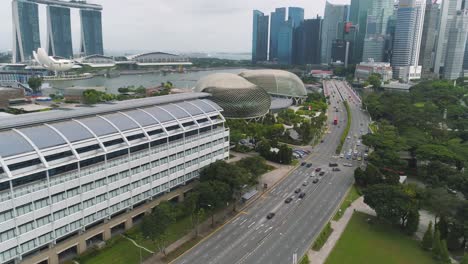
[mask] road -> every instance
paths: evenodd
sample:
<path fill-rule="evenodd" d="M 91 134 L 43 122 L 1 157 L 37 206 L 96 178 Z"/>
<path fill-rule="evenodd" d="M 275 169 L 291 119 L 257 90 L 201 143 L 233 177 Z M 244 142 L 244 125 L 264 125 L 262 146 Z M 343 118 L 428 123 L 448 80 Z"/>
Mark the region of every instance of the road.
<path fill-rule="evenodd" d="M 324 94 L 329 94 L 331 103 L 328 112 L 328 121 L 329 130 L 322 141 L 304 161 L 312 163 L 312 167 L 300 166 L 293 170 L 289 176 L 265 193 L 255 202 L 212 235 L 173 262 L 181 264 L 195 264 L 286 263 L 293 263 L 293 255 L 297 255 L 298 259 L 306 253 L 313 241 L 339 205 L 346 192 L 353 182 L 353 170 L 363 161 L 341 159 L 335 155 L 335 151 L 343 131 L 346 126 L 346 111 L 341 100 L 348 99 L 352 115 L 352 123 L 350 133 L 351 138 L 346 141 L 343 150 L 358 148 L 361 154 L 364 146 L 356 146 L 361 130 L 366 131 L 369 118 L 360 108 L 360 100 L 344 82 L 333 80 L 324 82 Z M 328 166 L 330 161 L 338 162 L 341 171 L 333 172 Z M 302 199 L 298 199 L 298 195 L 294 192 L 298 187 L 307 195 Z M 322 177 L 313 171 L 318 167 L 327 173 Z M 265 218 L 271 211 L 276 215 L 271 219 Z M 332 124 L 336 116 L 340 122 L 337 126 Z M 344 167 L 342 163 L 352 163 L 354 167 Z M 285 199 L 294 196 L 290 204 L 285 203 Z M 320 179 L 318 183 L 311 183 L 314 178 Z M 334 110 L 335 105 L 340 111 Z"/>

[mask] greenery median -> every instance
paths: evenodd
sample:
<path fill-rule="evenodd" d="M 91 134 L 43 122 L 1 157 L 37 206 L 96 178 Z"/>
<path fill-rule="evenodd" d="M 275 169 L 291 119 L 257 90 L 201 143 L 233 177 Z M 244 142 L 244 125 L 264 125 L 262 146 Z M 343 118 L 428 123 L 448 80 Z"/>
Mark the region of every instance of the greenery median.
<path fill-rule="evenodd" d="M 333 231 L 330 222 L 328 222 L 315 241 L 312 247 L 313 250 L 318 251 L 321 249 L 326 242 Z"/>
<path fill-rule="evenodd" d="M 350 129 L 351 125 L 351 121 L 352 117 L 348 102 L 346 101 L 343 102 L 347 113 L 347 122 L 346 127 L 340 139 L 340 142 L 336 150 L 336 154 L 340 154 L 342 150 L 343 146 Z"/>

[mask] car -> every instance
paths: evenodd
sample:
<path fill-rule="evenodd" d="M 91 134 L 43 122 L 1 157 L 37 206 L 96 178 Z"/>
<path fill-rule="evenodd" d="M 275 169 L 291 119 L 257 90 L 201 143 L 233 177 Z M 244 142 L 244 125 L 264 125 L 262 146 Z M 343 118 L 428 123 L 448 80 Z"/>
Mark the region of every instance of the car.
<path fill-rule="evenodd" d="M 350 163 L 344 163 L 343 166 L 348 167 L 352 167 L 354 166 Z"/>
<path fill-rule="evenodd" d="M 317 179 L 315 179 L 312 181 L 314 184 L 318 183 L 319 179 L 315 178 Z"/>
<path fill-rule="evenodd" d="M 340 171 L 340 169 L 338 168 L 333 168 L 332 171 Z"/>
<path fill-rule="evenodd" d="M 308 168 L 312 167 L 312 163 L 308 163 L 306 167 Z"/>
<path fill-rule="evenodd" d="M 325 175 L 325 171 L 323 171 L 319 173 L 319 176 L 324 176 Z"/>
<path fill-rule="evenodd" d="M 358 156 L 357 160 L 360 161 L 362 160 L 361 156 Z"/>
<path fill-rule="evenodd" d="M 308 182 L 306 181 L 304 182 L 303 182 L 302 186 L 307 186 L 308 184 Z"/>
<path fill-rule="evenodd" d="M 301 191 L 301 190 L 302 189 L 298 188 L 293 192 L 298 193 L 302 192 Z"/>
<path fill-rule="evenodd" d="M 302 199 L 303 198 L 305 197 L 306 193 L 302 192 L 303 193 L 300 193 L 298 197 Z"/>
<path fill-rule="evenodd" d="M 340 158 L 344 158 L 344 153 L 341 153 L 340 156 Z"/>
<path fill-rule="evenodd" d="M 301 166 L 305 166 L 306 164 L 306 162 L 302 162 L 301 165 Z"/>
<path fill-rule="evenodd" d="M 338 164 L 336 163 L 330 162 L 329 165 L 329 167 L 338 167 Z"/>
<path fill-rule="evenodd" d="M 275 213 L 271 212 L 265 217 L 268 219 L 272 219 L 275 215 Z"/>
<path fill-rule="evenodd" d="M 324 143 L 324 140 L 321 140 L 321 143 Z"/>
<path fill-rule="evenodd" d="M 292 197 L 288 197 L 285 201 L 286 204 L 287 202 L 287 204 L 291 202 L 293 199 Z"/>
<path fill-rule="evenodd" d="M 351 139 L 351 137 L 349 136 L 347 136 L 347 139 Z"/>
<path fill-rule="evenodd" d="M 316 172 L 320 172 L 321 170 L 321 168 L 316 168 L 315 170 Z"/>

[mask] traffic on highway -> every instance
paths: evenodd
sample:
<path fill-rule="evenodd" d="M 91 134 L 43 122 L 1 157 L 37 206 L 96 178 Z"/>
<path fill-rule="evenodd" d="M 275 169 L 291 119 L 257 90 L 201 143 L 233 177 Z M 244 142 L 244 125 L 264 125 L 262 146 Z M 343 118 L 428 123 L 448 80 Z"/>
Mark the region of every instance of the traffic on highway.
<path fill-rule="evenodd" d="M 173 262 L 181 264 L 250 263 L 293 263 L 293 259 L 300 259 L 307 251 L 323 227 L 331 218 L 354 180 L 353 175 L 354 169 L 365 164 L 367 149 L 362 143 L 361 136 L 368 132 L 369 117 L 366 112 L 362 110 L 360 98 L 346 82 L 337 80 L 327 80 L 323 82 L 324 94 L 329 97 L 328 122 L 328 128 L 320 144 L 314 147 L 311 153 L 303 154 L 298 166 L 275 185 L 266 190 L 257 201 L 253 202 L 235 217 L 190 250 Z M 352 117 L 349 134 L 343 146 L 341 153 L 335 154 L 342 134 L 346 126 L 347 112 L 343 103 L 344 99 L 348 102 Z"/>

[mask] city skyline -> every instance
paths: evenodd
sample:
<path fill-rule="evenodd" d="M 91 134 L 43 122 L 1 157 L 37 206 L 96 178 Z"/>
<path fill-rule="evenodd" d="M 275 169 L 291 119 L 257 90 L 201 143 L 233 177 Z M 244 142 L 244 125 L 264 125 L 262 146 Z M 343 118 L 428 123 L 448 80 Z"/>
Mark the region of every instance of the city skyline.
<path fill-rule="evenodd" d="M 103 5 L 103 32 L 105 51 L 109 52 L 135 50 L 149 51 L 154 50 L 188 52 L 223 52 L 227 51 L 238 52 L 250 52 L 252 37 L 251 32 L 245 29 L 251 27 L 253 9 L 262 10 L 269 14 L 277 6 L 297 6 L 305 9 L 305 18 L 311 18 L 317 15 L 323 16 L 326 1 L 312 1 L 299 0 L 279 1 L 259 0 L 254 3 L 244 0 L 238 2 L 205 0 L 195 4 L 190 1 L 179 1 L 175 2 L 166 0 L 161 1 L 156 4 L 140 0 L 136 1 L 124 1 L 118 6 L 109 0 L 94 0 L 88 2 Z M 0 50 L 12 50 L 12 26 L 11 1 L 5 1 L 0 6 L 0 15 L 6 23 L 0 24 Z M 79 50 L 80 32 L 79 14 L 77 10 L 71 10 L 72 37 L 74 54 Z M 46 7 L 40 6 L 39 11 L 40 20 L 41 46 L 46 47 L 47 39 Z M 225 20 L 225 27 L 208 27 L 209 23 L 221 19 Z M 331 3 L 345 4 L 350 2 L 345 0 L 335 0 Z M 191 38 L 191 45 L 187 47 L 185 39 Z M 169 19 L 173 20 L 178 13 L 178 21 L 168 23 Z M 206 36 L 203 38 L 199 37 L 202 32 Z M 190 23 L 190 27 L 185 26 Z"/>

